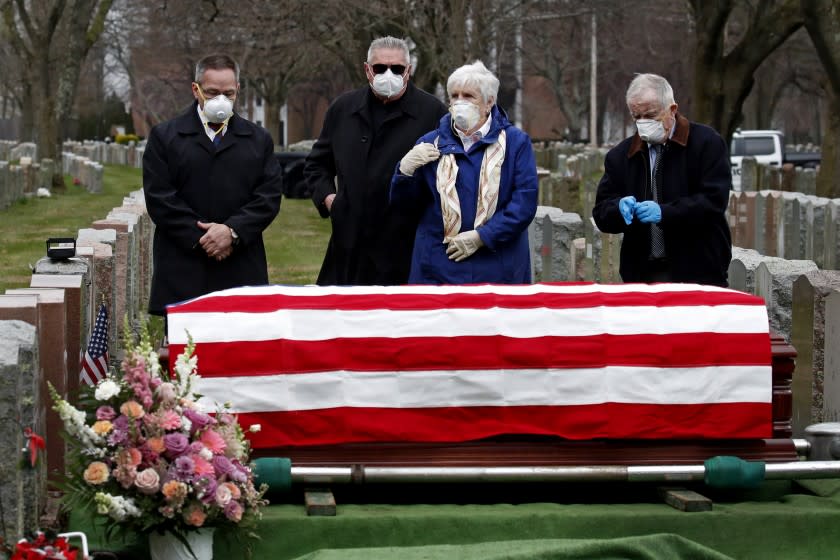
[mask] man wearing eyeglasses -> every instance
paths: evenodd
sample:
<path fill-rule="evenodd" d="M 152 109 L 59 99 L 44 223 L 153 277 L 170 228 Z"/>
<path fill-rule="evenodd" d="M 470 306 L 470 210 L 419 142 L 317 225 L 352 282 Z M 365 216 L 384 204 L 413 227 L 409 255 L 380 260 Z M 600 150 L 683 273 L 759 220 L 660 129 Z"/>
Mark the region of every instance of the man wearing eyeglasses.
<path fill-rule="evenodd" d="M 410 211 L 396 211 L 388 206 L 389 185 L 396 165 L 420 136 L 437 127 L 439 119 L 448 112 L 445 105 L 434 96 L 414 86 L 410 80 L 411 69 L 408 46 L 405 41 L 392 37 L 381 37 L 371 43 L 364 68 L 369 85 L 340 95 L 328 109 L 319 138 L 307 158 L 304 173 L 312 194 L 312 198 L 322 217 L 332 219 L 332 234 L 317 281 L 318 285 L 388 285 L 403 284 L 407 281 L 418 215 Z"/>
<path fill-rule="evenodd" d="M 201 59 L 196 66 L 192 92 L 195 102 L 180 116 L 157 125 L 151 130 L 143 157 L 143 183 L 147 209 L 155 226 L 153 252 L 153 274 L 149 308 L 151 314 L 164 315 L 167 305 L 226 288 L 269 283 L 262 233 L 278 214 L 281 198 L 281 178 L 279 164 L 273 153 L 273 140 L 267 131 L 235 113 L 234 106 L 239 90 L 239 66 L 230 56 L 216 53 Z"/>

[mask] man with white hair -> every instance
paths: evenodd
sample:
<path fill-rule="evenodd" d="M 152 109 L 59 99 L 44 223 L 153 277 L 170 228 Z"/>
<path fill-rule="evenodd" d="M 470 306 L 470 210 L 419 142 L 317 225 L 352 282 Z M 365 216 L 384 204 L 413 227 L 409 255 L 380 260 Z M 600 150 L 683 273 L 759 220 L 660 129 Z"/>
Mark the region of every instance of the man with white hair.
<path fill-rule="evenodd" d="M 605 159 L 605 171 L 599 185 L 592 214 L 598 228 L 604 233 L 624 233 L 620 257 L 620 274 L 624 282 L 684 282 L 726 286 L 731 253 L 731 237 L 725 214 L 728 206 L 731 177 L 728 149 L 720 135 L 710 127 L 691 122 L 678 112 L 672 88 L 665 78 L 654 74 L 639 74 L 631 82 L 626 93 L 626 103 L 638 131 L 610 150 Z"/>
<path fill-rule="evenodd" d="M 536 212 L 538 184 L 535 160 L 530 138 L 526 133 L 512 124 L 496 103 L 500 80 L 479 61 L 457 68 L 446 81 L 451 110 L 437 128 L 420 138 L 414 148 L 403 157 L 392 180 L 390 201 L 397 207 L 422 209 L 422 214 L 414 245 L 409 284 L 448 284 L 493 283 L 522 284 L 531 282 L 530 259 L 527 229 Z"/>
<path fill-rule="evenodd" d="M 416 212 L 411 209 L 399 213 L 388 206 L 388 188 L 395 165 L 419 136 L 435 127 L 447 110 L 439 99 L 413 86 L 410 79 L 411 69 L 408 46 L 404 40 L 383 36 L 370 44 L 364 68 L 369 85 L 339 96 L 328 109 L 320 136 L 306 160 L 304 173 L 312 194 L 312 200 L 322 216 L 331 218 L 332 234 L 317 281 L 318 285 L 393 285 L 406 283 L 417 220 Z"/>

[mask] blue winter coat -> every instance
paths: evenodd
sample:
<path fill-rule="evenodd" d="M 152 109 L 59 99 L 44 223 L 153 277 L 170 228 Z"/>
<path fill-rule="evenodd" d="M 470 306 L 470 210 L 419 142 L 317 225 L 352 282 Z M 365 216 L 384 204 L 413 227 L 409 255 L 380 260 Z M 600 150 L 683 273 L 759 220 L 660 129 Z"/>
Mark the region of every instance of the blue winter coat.
<path fill-rule="evenodd" d="M 399 173 L 399 164 L 391 183 L 390 196 L 391 205 L 401 208 L 423 207 L 423 211 L 416 235 L 409 278 L 410 284 L 458 284 L 495 283 L 518 284 L 531 282 L 530 257 L 527 229 L 536 212 L 538 189 L 536 166 L 530 138 L 526 133 L 511 124 L 504 113 L 493 106 L 491 131 L 466 153 L 460 140 L 451 128 L 449 113 L 441 118 L 438 129 L 421 137 L 417 143 L 437 143 L 441 154 L 454 154 L 458 167 L 456 186 L 461 208 L 461 232 L 472 230 L 477 208 L 478 184 L 482 160 L 486 147 L 496 141 L 502 128 L 506 130 L 506 150 L 501 172 L 498 204 L 494 215 L 477 230 L 484 244 L 477 252 L 461 262 L 450 260 L 446 253 L 440 199 L 436 186 L 437 161 L 424 165 L 410 177 Z"/>

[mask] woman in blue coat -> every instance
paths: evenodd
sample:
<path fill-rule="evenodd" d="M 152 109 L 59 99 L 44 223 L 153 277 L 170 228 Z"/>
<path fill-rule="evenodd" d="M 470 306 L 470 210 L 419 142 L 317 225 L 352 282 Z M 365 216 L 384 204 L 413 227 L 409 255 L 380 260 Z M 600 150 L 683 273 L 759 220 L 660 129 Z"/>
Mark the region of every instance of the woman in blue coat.
<path fill-rule="evenodd" d="M 447 91 L 450 101 L 449 114 L 441 118 L 438 129 L 424 135 L 400 162 L 391 183 L 390 200 L 392 205 L 405 209 L 423 207 L 413 250 L 409 284 L 531 283 L 530 258 L 527 229 L 536 212 L 538 185 L 535 160 L 529 135 L 512 125 L 496 104 L 499 80 L 480 62 L 458 67 L 447 80 Z"/>

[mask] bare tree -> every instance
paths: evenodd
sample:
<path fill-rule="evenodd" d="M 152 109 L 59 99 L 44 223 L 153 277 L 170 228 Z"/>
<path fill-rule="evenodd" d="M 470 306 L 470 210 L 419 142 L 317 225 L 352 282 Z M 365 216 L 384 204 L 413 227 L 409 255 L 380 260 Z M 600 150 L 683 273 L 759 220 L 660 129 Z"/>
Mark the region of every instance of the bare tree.
<path fill-rule="evenodd" d="M 22 77 L 33 105 L 23 104 L 24 111 L 32 111 L 40 157 L 53 159 L 57 163 L 52 183 L 54 189 L 63 190 L 64 184 L 61 172 L 61 122 L 70 113 L 77 88 L 81 66 L 88 52 L 101 34 L 112 0 L 77 0 L 71 3 L 64 0 L 29 2 L 22 0 L 7 0 L 2 6 L 3 24 L 13 50 L 24 69 Z"/>
<path fill-rule="evenodd" d="M 840 196 L 840 3 L 836 0 L 802 0 L 801 4 L 806 27 L 826 72 L 826 90 L 828 94 L 828 106 L 824 113 L 826 121 L 824 128 L 825 134 L 822 143 L 822 160 L 817 182 L 817 195 L 835 198 Z"/>
<path fill-rule="evenodd" d="M 754 85 L 754 74 L 763 61 L 803 24 L 798 0 L 761 0 L 750 2 L 688 0 L 694 16 L 696 55 L 694 69 L 694 118 L 717 129 L 728 140 L 739 124 L 743 103 Z"/>

